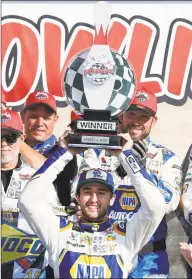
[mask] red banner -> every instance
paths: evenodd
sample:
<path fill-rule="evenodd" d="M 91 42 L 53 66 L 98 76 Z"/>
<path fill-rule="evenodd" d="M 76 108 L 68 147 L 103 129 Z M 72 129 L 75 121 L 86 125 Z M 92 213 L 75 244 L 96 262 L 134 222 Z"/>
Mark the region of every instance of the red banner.
<path fill-rule="evenodd" d="M 59 106 L 62 106 L 63 96 L 61 77 L 63 68 L 74 55 L 92 46 L 93 41 L 94 31 L 92 26 L 83 23 L 74 25 L 69 33 L 67 24 L 59 18 L 46 15 L 40 18 L 37 24 L 22 17 L 15 16 L 7 16 L 2 19 L 2 89 L 5 94 L 7 102 L 14 106 L 18 106 L 23 104 L 28 94 L 33 91 L 44 90 L 53 94 L 59 102 Z M 162 66 L 162 74 L 151 73 L 151 67 L 159 41 L 160 29 L 156 23 L 146 18 L 140 17 L 134 17 L 129 21 L 119 15 L 115 15 L 111 20 L 111 27 L 109 31 L 108 38 L 109 44 L 111 48 L 124 54 L 133 66 L 139 83 L 144 83 L 145 88 L 157 94 L 159 102 L 165 101 L 175 105 L 181 105 L 185 103 L 188 96 L 192 96 L 191 88 L 192 66 L 192 22 L 182 19 L 176 19 L 171 23 L 165 45 L 163 60 L 159 62 Z"/>

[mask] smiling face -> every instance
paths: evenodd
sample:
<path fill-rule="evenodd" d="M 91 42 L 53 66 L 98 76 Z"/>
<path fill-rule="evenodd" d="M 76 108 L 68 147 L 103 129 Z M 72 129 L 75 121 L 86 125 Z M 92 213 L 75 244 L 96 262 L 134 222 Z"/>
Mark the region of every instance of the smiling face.
<path fill-rule="evenodd" d="M 129 133 L 131 137 L 131 139 L 135 141 L 138 140 L 146 139 L 149 135 L 152 127 L 156 122 L 157 121 L 157 117 L 152 117 L 147 113 L 141 110 L 129 110 L 131 111 L 127 111 L 120 116 L 121 125 L 121 129 L 123 133 Z"/>
<path fill-rule="evenodd" d="M 100 183 L 88 183 L 85 185 L 81 186 L 80 190 L 80 194 L 76 196 L 76 198 L 81 208 L 82 214 L 82 218 L 87 220 L 94 221 L 101 221 L 105 220 L 108 214 L 108 210 L 109 206 L 113 205 L 113 204 L 115 197 L 110 191 L 107 186 L 104 185 Z"/>
<path fill-rule="evenodd" d="M 26 113 L 22 115 L 23 120 L 25 127 L 25 131 L 27 138 L 26 140 L 29 145 L 32 146 L 39 142 L 41 142 L 49 138 L 53 132 L 54 126 L 57 121 L 58 117 L 55 112 L 48 107 L 48 106 L 41 104 L 33 106 L 31 109 L 27 109 Z"/>

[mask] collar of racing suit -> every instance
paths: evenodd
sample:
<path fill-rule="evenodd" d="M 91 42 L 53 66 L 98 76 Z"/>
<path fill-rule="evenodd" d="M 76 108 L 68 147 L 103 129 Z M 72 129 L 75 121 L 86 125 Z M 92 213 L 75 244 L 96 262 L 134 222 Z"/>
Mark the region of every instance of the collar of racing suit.
<path fill-rule="evenodd" d="M 107 216 L 107 219 L 101 222 L 89 222 L 81 218 L 79 221 L 79 225 L 84 231 L 93 232 L 99 232 L 104 231 L 109 228 L 112 224 L 112 222 Z"/>
<path fill-rule="evenodd" d="M 44 152 L 49 152 L 53 147 L 56 144 L 57 140 L 56 136 L 52 134 L 49 138 L 42 142 L 35 144 L 32 148 L 42 154 L 46 153 Z"/>

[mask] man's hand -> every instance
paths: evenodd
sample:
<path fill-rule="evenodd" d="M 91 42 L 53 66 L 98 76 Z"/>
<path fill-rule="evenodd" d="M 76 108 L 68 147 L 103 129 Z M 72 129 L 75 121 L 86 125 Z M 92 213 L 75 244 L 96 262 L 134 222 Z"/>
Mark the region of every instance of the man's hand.
<path fill-rule="evenodd" d="M 80 207 L 78 204 L 76 215 L 78 219 L 79 220 L 82 214 L 82 212 Z M 77 204 L 76 205 L 73 201 L 72 203 L 71 201 L 70 206 L 76 206 Z"/>
<path fill-rule="evenodd" d="M 67 149 L 72 155 L 76 155 L 80 153 L 85 151 L 87 149 L 85 148 L 76 148 L 70 147 L 68 146 L 70 135 L 71 134 L 73 133 L 72 130 L 69 129 L 65 130 L 65 131 L 62 136 L 59 137 L 59 145 L 62 147 Z"/>
<path fill-rule="evenodd" d="M 122 149 L 122 151 L 124 150 L 126 150 L 131 149 L 134 154 L 138 160 L 141 166 L 141 167 L 145 167 L 146 163 L 146 156 L 148 148 L 148 144 L 147 140 L 139 140 L 134 142 L 130 139 L 129 138 L 130 136 L 126 134 L 121 134 L 124 135 L 123 140 L 125 144 L 124 145 Z M 122 178 L 126 176 L 127 174 L 122 165 L 119 165 L 116 170 L 116 173 Z M 121 152 L 121 151 L 120 149 L 119 153 L 115 153 L 118 154 Z"/>
<path fill-rule="evenodd" d="M 111 149 L 107 149 L 107 151 L 111 156 L 115 156 L 118 157 L 120 153 L 124 150 L 131 149 L 133 144 L 133 142 L 129 134 L 127 133 L 121 133 L 123 134 L 118 134 L 118 136 L 121 136 L 122 140 L 122 149 L 117 149 L 119 150 L 115 149 L 116 150 Z"/>
<path fill-rule="evenodd" d="M 148 149 L 148 141 L 145 139 L 141 140 L 139 140 L 134 142 L 133 145 L 132 150 L 134 154 L 140 163 L 141 166 L 145 166 L 146 164 L 146 156 Z"/>
<path fill-rule="evenodd" d="M 187 242 L 181 242 L 180 244 L 180 248 L 181 252 L 185 259 L 192 268 L 192 245 L 190 244 L 185 243 Z"/>

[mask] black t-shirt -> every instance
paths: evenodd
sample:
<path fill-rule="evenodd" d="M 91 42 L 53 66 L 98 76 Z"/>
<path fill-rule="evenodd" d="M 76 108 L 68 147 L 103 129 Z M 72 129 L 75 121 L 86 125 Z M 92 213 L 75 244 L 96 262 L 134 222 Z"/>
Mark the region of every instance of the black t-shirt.
<path fill-rule="evenodd" d="M 9 185 L 13 172 L 13 170 L 1 170 L 1 181 L 2 181 L 5 193 L 7 192 L 7 189 Z"/>
<path fill-rule="evenodd" d="M 13 172 L 14 169 L 19 168 L 22 164 L 22 162 L 20 156 L 19 157 L 18 162 L 15 168 L 10 170 L 1 170 L 1 181 L 2 181 L 5 193 L 7 192 L 7 189 L 9 185 Z"/>
<path fill-rule="evenodd" d="M 70 204 L 71 198 L 71 181 L 77 174 L 78 167 L 77 166 L 77 161 L 76 156 L 73 156 L 73 158 L 65 167 L 59 174 L 56 179 L 53 183 L 57 192 L 57 194 L 61 204 L 64 206 L 68 206 Z M 48 158 L 58 147 L 58 145 L 55 145 L 48 153 L 44 153 L 43 155 Z"/>

